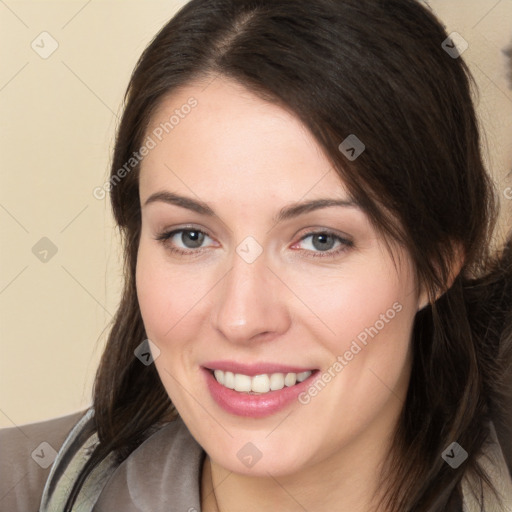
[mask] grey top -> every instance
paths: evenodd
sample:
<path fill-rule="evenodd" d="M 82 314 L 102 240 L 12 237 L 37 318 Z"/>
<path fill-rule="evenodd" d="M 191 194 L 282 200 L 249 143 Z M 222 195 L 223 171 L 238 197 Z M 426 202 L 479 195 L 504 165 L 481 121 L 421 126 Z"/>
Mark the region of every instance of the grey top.
<path fill-rule="evenodd" d="M 167 424 L 147 439 L 123 462 L 109 473 L 101 484 L 101 489 L 93 512 L 117 511 L 130 512 L 150 511 L 155 512 L 200 512 L 200 481 L 205 452 L 191 435 L 183 421 L 178 419 Z M 0 430 L 0 512 L 38 512 L 46 482 L 50 474 L 58 466 L 70 437 L 69 433 L 83 416 L 84 412 L 46 421 Z M 497 507 L 490 495 L 486 494 L 484 511 L 489 512 L 512 512 L 512 482 L 493 430 L 491 443 L 481 461 L 505 502 L 505 508 Z M 468 479 L 463 482 L 464 500 L 464 512 L 479 511 L 469 489 L 476 489 L 477 485 Z M 55 507 L 51 506 L 47 510 L 58 512 Z"/>
<path fill-rule="evenodd" d="M 104 486 L 93 510 L 97 512 L 117 511 L 130 512 L 150 511 L 155 512 L 200 512 L 200 480 L 205 453 L 189 432 L 182 420 L 178 418 L 164 426 L 135 449 L 126 460 L 117 467 Z M 73 428 L 84 415 L 83 411 L 61 418 L 0 430 L 0 512 L 38 512 L 46 482 L 51 473 L 53 464 L 61 455 L 60 451 Z M 50 512 L 59 512 L 51 504 Z"/>

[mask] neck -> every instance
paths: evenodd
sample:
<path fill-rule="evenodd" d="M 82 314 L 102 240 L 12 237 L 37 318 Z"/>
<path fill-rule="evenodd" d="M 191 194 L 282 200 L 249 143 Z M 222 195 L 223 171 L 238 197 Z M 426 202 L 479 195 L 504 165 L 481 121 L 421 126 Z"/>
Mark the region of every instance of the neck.
<path fill-rule="evenodd" d="M 283 512 L 312 512 L 330 510 L 341 512 L 387 512 L 382 508 L 378 508 L 379 495 L 380 470 L 389 450 L 391 440 L 383 442 L 382 436 L 372 436 L 369 431 L 350 444 L 319 463 L 292 474 L 276 476 L 269 474 L 265 477 L 258 477 L 236 474 L 224 468 L 213 461 L 207 456 L 203 467 L 202 490 L 202 512 L 234 512 L 242 509 L 246 512 L 259 512 L 278 509 Z"/>

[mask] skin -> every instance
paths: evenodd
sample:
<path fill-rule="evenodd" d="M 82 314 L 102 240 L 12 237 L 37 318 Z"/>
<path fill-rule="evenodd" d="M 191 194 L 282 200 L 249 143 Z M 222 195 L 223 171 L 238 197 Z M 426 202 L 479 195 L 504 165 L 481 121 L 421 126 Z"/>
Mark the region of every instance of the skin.
<path fill-rule="evenodd" d="M 199 103 L 143 160 L 140 175 L 142 222 L 136 277 L 138 296 L 147 335 L 161 352 L 154 362 L 164 386 L 193 436 L 207 452 L 202 478 L 203 511 L 319 510 L 356 511 L 377 510 L 372 496 L 406 395 L 411 365 L 410 340 L 414 315 L 427 301 L 418 288 L 408 253 L 394 246 L 397 268 L 365 213 L 357 207 L 334 206 L 316 210 L 276 224 L 272 219 L 283 206 L 316 198 L 350 199 L 348 192 L 314 138 L 293 114 L 261 99 L 234 82 L 219 76 L 207 87 L 206 82 L 190 84 L 166 97 L 151 119 L 148 134 L 193 95 Z M 358 334 L 374 324 L 397 301 L 402 309 L 306 406 L 297 402 L 268 418 L 242 418 L 226 412 L 215 403 L 206 388 L 200 366 L 210 360 L 225 359 L 242 362 L 266 361 L 329 370 L 338 355 L 344 354 Z M 307 233 L 324 229 L 354 241 L 333 257 L 312 257 L 321 252 Z M 206 202 L 216 214 L 210 217 L 163 201 L 145 202 L 152 194 L 164 190 Z M 156 239 L 162 232 L 186 227 L 207 232 L 200 254 L 184 245 L 180 233 L 165 243 Z M 235 252 L 238 245 L 250 235 L 264 250 L 254 262 L 248 263 Z M 249 441 L 261 451 L 263 457 L 250 469 L 239 460 L 236 453 Z M 172 253 L 171 246 L 191 251 L 183 256 Z M 335 241 L 331 253 L 343 245 Z"/>

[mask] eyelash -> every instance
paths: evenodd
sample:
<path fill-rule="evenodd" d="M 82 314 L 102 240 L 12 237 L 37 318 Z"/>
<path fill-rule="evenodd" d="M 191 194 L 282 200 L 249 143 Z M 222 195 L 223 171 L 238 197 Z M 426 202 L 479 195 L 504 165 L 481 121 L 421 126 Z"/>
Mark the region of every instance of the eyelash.
<path fill-rule="evenodd" d="M 331 249 L 327 251 L 312 251 L 305 249 L 300 250 L 303 252 L 309 253 L 308 257 L 319 258 L 334 258 L 355 245 L 351 240 L 344 238 L 332 231 L 328 230 L 320 230 L 305 234 L 298 242 L 301 242 L 309 237 L 316 235 L 325 235 L 332 236 L 335 240 L 340 242 L 341 246 L 335 250 Z M 175 234 L 186 232 L 194 232 L 203 234 L 211 238 L 208 233 L 202 230 L 193 228 L 182 228 L 159 234 L 155 239 L 163 244 L 167 249 L 173 253 L 185 256 L 198 255 L 203 252 L 204 248 L 184 250 L 176 247 L 170 246 L 169 241 Z"/>

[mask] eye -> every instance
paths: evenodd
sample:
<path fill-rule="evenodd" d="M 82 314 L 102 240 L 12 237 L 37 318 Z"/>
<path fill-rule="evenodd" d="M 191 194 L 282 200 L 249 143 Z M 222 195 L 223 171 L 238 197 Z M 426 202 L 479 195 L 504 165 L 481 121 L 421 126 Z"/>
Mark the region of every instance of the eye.
<path fill-rule="evenodd" d="M 198 249 L 203 249 L 202 245 L 206 239 L 213 240 L 204 231 L 197 229 L 187 229 L 184 228 L 162 233 L 156 237 L 156 240 L 161 241 L 171 252 L 175 252 L 181 254 L 190 254 L 195 252 L 199 252 Z"/>
<path fill-rule="evenodd" d="M 298 248 L 309 257 L 334 257 L 347 250 L 354 245 L 352 241 L 333 232 L 324 230 L 323 231 L 311 232 L 302 237 L 299 242 L 291 247 L 294 249 L 301 244 L 306 247 Z M 193 228 L 182 228 L 159 234 L 156 239 L 165 245 L 166 249 L 179 255 L 186 255 L 191 256 L 201 253 L 207 246 L 203 245 L 207 240 L 214 241 L 206 232 L 199 229 Z"/>
<path fill-rule="evenodd" d="M 304 251 L 311 253 L 310 256 L 315 257 L 332 257 L 338 255 L 354 245 L 352 241 L 332 232 L 323 230 L 325 231 L 312 232 L 305 235 L 300 241 L 305 247 Z M 292 248 L 296 247 L 299 244 L 295 244 Z"/>

